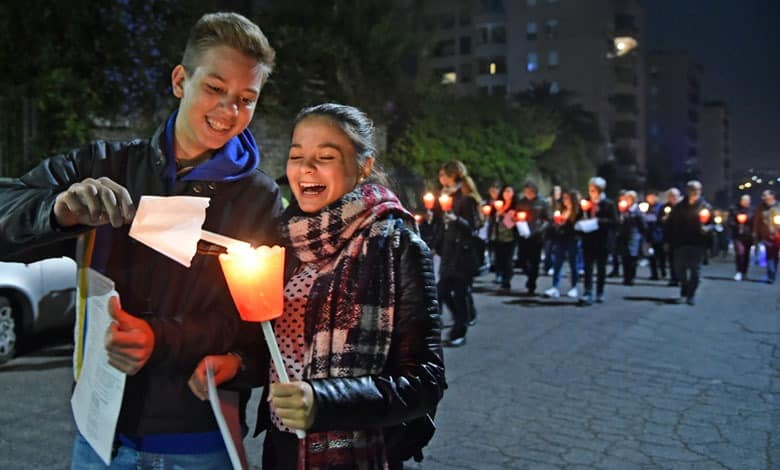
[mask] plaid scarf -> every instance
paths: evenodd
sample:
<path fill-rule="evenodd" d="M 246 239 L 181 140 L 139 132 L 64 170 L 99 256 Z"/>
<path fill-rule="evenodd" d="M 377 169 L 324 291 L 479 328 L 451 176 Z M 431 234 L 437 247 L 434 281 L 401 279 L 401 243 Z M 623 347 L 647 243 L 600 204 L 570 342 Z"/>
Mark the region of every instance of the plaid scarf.
<path fill-rule="evenodd" d="M 392 192 L 382 186 L 365 184 L 360 186 L 314 215 L 293 210 L 282 226 L 282 235 L 301 263 L 316 263 L 321 268 L 313 282 L 304 310 L 304 378 L 355 377 L 380 374 L 384 369 L 392 337 L 395 294 L 394 247 L 398 246 L 405 219 L 409 222 L 414 220 Z M 379 469 L 387 467 L 381 428 L 310 433 L 299 444 L 299 469 Z"/>

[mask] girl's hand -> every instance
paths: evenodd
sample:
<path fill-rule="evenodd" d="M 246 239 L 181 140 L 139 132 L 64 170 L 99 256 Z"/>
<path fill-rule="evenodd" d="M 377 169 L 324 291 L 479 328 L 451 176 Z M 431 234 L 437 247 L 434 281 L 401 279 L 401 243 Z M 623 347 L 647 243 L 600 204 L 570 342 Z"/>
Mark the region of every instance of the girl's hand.
<path fill-rule="evenodd" d="M 212 355 L 204 357 L 197 366 L 187 383 L 191 391 L 200 399 L 204 401 L 208 399 L 208 390 L 206 372 L 207 365 L 213 368 L 215 387 L 234 378 L 241 366 L 241 358 L 234 354 L 226 354 L 224 355 Z"/>
<path fill-rule="evenodd" d="M 300 382 L 292 382 L 288 384 L 276 383 L 271 384 L 268 399 L 276 414 L 281 418 L 284 425 L 294 429 L 307 430 L 312 426 L 316 414 L 316 410 L 312 386 L 306 382 L 298 381 Z"/>

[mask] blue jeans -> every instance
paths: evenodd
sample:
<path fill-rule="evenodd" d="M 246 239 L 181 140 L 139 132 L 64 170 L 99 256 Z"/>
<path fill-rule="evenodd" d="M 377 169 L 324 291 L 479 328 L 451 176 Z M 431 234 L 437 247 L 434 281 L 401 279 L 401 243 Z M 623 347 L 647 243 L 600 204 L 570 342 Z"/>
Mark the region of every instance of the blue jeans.
<path fill-rule="evenodd" d="M 576 287 L 578 279 L 577 254 L 578 252 L 576 238 L 572 239 L 565 239 L 555 240 L 552 247 L 553 255 L 553 267 L 554 271 L 553 278 L 553 287 L 558 288 L 560 282 L 562 267 L 565 259 L 568 258 L 571 276 L 571 286 Z"/>
<path fill-rule="evenodd" d="M 163 454 L 143 452 L 124 446 L 120 446 L 112 460 L 111 465 L 107 467 L 81 434 L 77 432 L 74 442 L 71 466 L 71 470 L 102 470 L 106 469 L 127 470 L 147 469 L 152 470 L 184 470 L 188 469 L 209 470 L 220 470 L 233 468 L 226 450 L 212 453 L 200 454 Z"/>

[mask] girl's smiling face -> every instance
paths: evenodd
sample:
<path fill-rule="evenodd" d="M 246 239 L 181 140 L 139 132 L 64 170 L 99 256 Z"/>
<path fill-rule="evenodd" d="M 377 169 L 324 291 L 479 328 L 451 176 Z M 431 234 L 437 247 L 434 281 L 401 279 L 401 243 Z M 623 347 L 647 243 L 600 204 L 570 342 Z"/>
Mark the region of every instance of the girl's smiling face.
<path fill-rule="evenodd" d="M 301 209 L 308 213 L 316 212 L 339 199 L 345 194 L 353 190 L 365 175 L 369 174 L 373 163 L 373 157 L 367 157 L 362 169 L 359 165 L 355 147 L 347 134 L 327 117 L 313 115 L 303 119 L 295 126 L 289 151 L 286 173 L 293 193 Z"/>

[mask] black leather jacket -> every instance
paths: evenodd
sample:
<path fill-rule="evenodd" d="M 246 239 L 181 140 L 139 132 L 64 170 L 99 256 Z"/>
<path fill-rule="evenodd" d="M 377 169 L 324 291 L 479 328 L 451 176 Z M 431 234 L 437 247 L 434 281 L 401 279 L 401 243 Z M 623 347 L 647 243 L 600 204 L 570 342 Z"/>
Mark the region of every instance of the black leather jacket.
<path fill-rule="evenodd" d="M 420 417 L 432 412 L 441 398 L 446 387 L 440 332 L 440 322 L 431 254 L 427 246 L 418 235 L 408 229 L 403 229 L 397 250 L 396 289 L 393 336 L 384 371 L 378 375 L 372 376 L 311 379 L 316 406 L 316 417 L 310 432 L 388 427 Z M 267 401 L 261 399 L 255 435 L 272 426 Z"/>
<path fill-rule="evenodd" d="M 115 229 L 108 225 L 97 229 L 92 266 L 114 280 L 124 310 L 148 321 L 155 334 L 154 350 L 150 359 L 137 375 L 128 376 L 117 432 L 134 435 L 215 431 L 217 427 L 209 404 L 196 398 L 188 388 L 187 381 L 197 364 L 205 355 L 240 351 L 249 361 L 262 350 L 262 336 L 255 324 L 241 321 L 230 296 L 217 257 L 202 251 L 195 255 L 191 267 L 187 268 L 130 238 L 128 225 Z M 95 142 L 82 148 L 46 160 L 22 177 L 0 188 L 0 258 L 6 258 L 25 248 L 77 235 L 89 231 L 91 227 L 59 228 L 53 223 L 52 209 L 57 194 L 85 178 L 106 176 L 127 188 L 137 207 L 141 195 L 182 195 L 211 197 L 203 228 L 255 244 L 269 244 L 277 240 L 275 219 L 281 210 L 278 188 L 270 178 L 258 170 L 234 182 L 177 181 L 169 194 L 163 177 L 166 161 L 158 146 L 160 129 L 152 139 L 127 142 Z"/>

